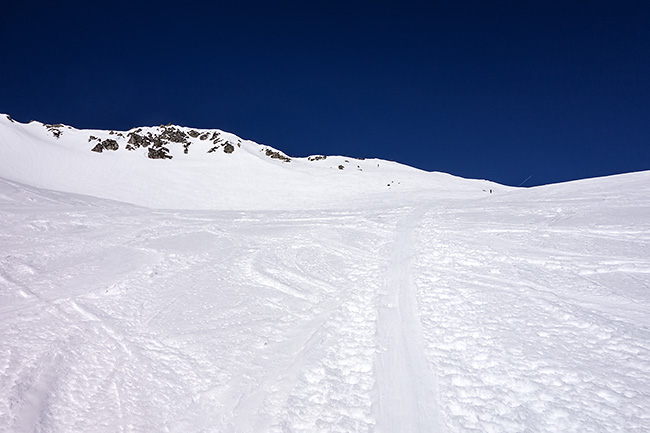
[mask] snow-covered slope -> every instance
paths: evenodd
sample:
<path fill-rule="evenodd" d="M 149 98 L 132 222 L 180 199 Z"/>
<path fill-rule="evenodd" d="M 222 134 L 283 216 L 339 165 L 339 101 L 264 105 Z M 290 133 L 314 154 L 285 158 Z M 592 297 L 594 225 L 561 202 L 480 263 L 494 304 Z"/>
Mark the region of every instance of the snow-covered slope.
<path fill-rule="evenodd" d="M 171 160 L 149 160 L 145 149 L 90 152 L 87 133 L 104 139 L 115 134 L 66 129 L 58 140 L 41 124 L 1 124 L 0 150 L 12 159 L 1 163 L 0 196 L 0 431 L 15 432 L 553 432 L 650 432 L 650 171 L 527 189 L 506 188 L 377 161 L 362 170 L 328 168 L 337 156 L 317 161 L 295 160 L 288 163 L 266 157 L 265 147 L 225 135 L 235 144 L 233 154 L 196 152 L 182 153 L 182 144 Z M 237 199 L 253 181 L 234 182 L 227 176 L 284 182 L 290 201 L 269 187 Z M 384 176 L 396 176 L 394 186 L 374 185 Z M 80 194 L 37 188 L 45 182 Z M 156 198 L 146 199 L 156 184 L 150 176 L 161 182 Z M 107 180 L 116 171 L 123 177 L 104 184 L 92 176 Z M 153 209 L 130 204 L 126 201 L 176 209 Z M 210 183 L 220 180 L 232 188 L 223 190 Z"/>
<path fill-rule="evenodd" d="M 397 194 L 417 200 L 421 196 L 481 196 L 488 190 L 506 188 L 490 182 L 467 180 L 440 173 L 428 173 L 396 163 L 382 160 L 318 155 L 307 158 L 291 158 L 279 151 L 219 130 L 202 130 L 175 126 L 143 127 L 124 132 L 91 130 L 78 130 L 64 125 L 46 125 L 35 121 L 25 124 L 15 122 L 5 115 L 0 115 L 0 177 L 30 185 L 112 199 L 157 208 L 198 209 L 310 209 L 335 208 L 350 201 L 359 204 L 393 200 Z"/>

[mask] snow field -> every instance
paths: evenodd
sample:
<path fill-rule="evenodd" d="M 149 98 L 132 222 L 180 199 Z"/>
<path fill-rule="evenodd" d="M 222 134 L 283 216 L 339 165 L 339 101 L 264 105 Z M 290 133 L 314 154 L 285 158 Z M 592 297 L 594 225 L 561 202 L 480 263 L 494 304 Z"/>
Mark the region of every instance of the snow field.
<path fill-rule="evenodd" d="M 0 260 L 0 424 L 13 432 L 52 431 L 342 432 L 357 431 L 542 432 L 642 432 L 650 426 L 650 315 L 650 230 L 646 217 L 649 205 L 633 191 L 610 194 L 595 205 L 585 186 L 567 185 L 563 194 L 538 192 L 538 201 L 531 201 L 526 190 L 480 200 L 432 200 L 418 205 L 332 211 L 164 211 L 31 188 L 3 181 L 0 185 L 2 256 Z"/>

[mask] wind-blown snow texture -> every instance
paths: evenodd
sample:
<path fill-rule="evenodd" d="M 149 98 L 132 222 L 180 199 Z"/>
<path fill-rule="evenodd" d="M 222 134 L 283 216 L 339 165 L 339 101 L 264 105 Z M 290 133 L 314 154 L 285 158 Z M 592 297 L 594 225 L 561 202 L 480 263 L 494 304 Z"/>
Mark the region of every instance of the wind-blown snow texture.
<path fill-rule="evenodd" d="M 175 155 L 172 160 L 148 160 L 145 149 L 92 152 L 86 136 L 109 133 L 64 129 L 59 141 L 41 124 L 22 125 L 0 119 L 0 291 L 0 430 L 11 432 L 318 432 L 645 432 L 650 430 L 650 173 L 646 172 L 526 189 L 514 189 L 417 170 L 384 161 L 332 157 L 314 162 L 296 158 L 289 162 L 266 157 L 265 147 L 246 141 L 231 154 L 199 152 Z"/>

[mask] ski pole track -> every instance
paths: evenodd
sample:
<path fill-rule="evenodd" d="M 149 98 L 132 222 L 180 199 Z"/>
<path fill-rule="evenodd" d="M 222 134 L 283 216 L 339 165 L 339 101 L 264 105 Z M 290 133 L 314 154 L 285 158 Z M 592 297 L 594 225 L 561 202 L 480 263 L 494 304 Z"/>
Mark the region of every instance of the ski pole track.
<path fill-rule="evenodd" d="M 446 418 L 441 406 L 438 379 L 438 366 L 426 357 L 420 305 L 413 278 L 413 264 L 417 253 L 414 249 L 414 230 L 428 208 L 421 204 L 399 222 L 386 276 L 384 304 L 380 310 L 383 317 L 378 332 L 385 345 L 380 355 L 377 376 L 383 378 L 378 389 L 378 406 L 380 421 L 377 431 L 447 432 Z"/>

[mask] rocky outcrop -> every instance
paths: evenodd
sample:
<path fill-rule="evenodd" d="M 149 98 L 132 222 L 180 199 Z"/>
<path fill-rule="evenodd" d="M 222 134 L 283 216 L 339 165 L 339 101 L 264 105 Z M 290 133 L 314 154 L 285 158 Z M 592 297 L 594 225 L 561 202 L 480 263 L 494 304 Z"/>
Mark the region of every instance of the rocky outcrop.
<path fill-rule="evenodd" d="M 101 153 L 105 150 L 110 150 L 115 151 L 119 149 L 119 146 L 116 140 L 110 139 L 101 140 L 97 137 L 91 136 L 88 141 L 96 140 L 100 140 L 91 150 L 95 152 Z"/>
<path fill-rule="evenodd" d="M 278 151 L 275 151 L 269 148 L 265 148 L 265 155 L 273 159 L 277 159 L 281 160 L 285 162 L 290 162 L 291 160 L 292 159 Z"/>
<path fill-rule="evenodd" d="M 209 141 L 213 144 L 206 153 L 213 153 L 220 149 L 227 154 L 233 154 L 242 144 L 242 140 L 236 137 L 236 141 L 230 139 L 230 135 L 217 130 L 206 131 L 186 130 L 168 124 L 157 127 L 134 129 L 124 134 L 110 130 L 109 135 L 114 135 L 116 140 L 108 139 L 103 140 L 90 134 L 88 142 L 97 142 L 91 150 L 100 153 L 106 150 L 115 150 L 119 148 L 118 141 L 125 145 L 126 150 L 132 151 L 142 148 L 147 148 L 147 157 L 151 159 L 171 159 L 174 157 L 170 153 L 171 144 L 182 144 L 183 154 L 188 154 L 190 146 L 197 139 L 204 141 Z M 291 162 L 291 158 L 285 154 L 272 148 L 265 146 L 260 149 L 267 157 L 285 162 Z M 325 159 L 326 156 L 317 155 L 310 157 L 311 161 Z M 51 127 L 58 127 L 58 124 Z"/>
<path fill-rule="evenodd" d="M 188 153 L 190 143 L 188 139 L 188 133 L 180 129 L 167 125 L 169 126 L 161 126 L 162 131 L 156 135 L 149 132 L 143 135 L 141 127 L 127 134 L 128 138 L 127 150 L 134 150 L 141 147 L 148 148 L 148 157 L 151 159 L 173 159 L 169 153 L 169 149 L 164 146 L 173 143 L 178 143 L 183 144 L 184 155 Z M 195 131 L 191 131 L 190 137 L 199 134 Z"/>
<path fill-rule="evenodd" d="M 102 146 L 103 144 L 104 149 L 108 150 L 112 150 L 114 151 L 118 150 L 119 146 L 117 142 L 115 140 L 109 139 L 107 139 L 102 141 Z"/>
<path fill-rule="evenodd" d="M 45 124 L 46 129 L 54 135 L 54 137 L 58 139 L 62 134 L 62 130 L 60 129 L 64 127 L 64 125 L 60 124 Z"/>
<path fill-rule="evenodd" d="M 163 132 L 160 134 L 160 138 L 162 141 L 180 143 L 189 143 L 187 136 L 188 136 L 183 130 L 176 128 L 172 126 L 167 126 L 163 128 Z"/>
<path fill-rule="evenodd" d="M 170 159 L 174 158 L 172 156 L 168 154 L 169 150 L 168 148 L 164 147 L 154 148 L 156 147 L 149 147 L 148 152 L 148 158 L 153 159 Z"/>
<path fill-rule="evenodd" d="M 188 136 L 185 132 L 172 126 L 162 127 L 162 132 L 158 134 L 153 134 L 149 132 L 142 134 L 142 129 L 140 128 L 127 134 L 129 138 L 128 143 L 133 149 L 141 147 L 147 147 L 149 146 L 160 147 L 171 142 L 185 144 L 189 143 Z"/>
<path fill-rule="evenodd" d="M 140 147 L 147 147 L 152 144 L 153 144 L 154 140 L 153 136 L 150 132 L 146 135 L 141 135 L 141 128 L 127 134 L 127 137 L 129 137 L 127 149 L 129 150 L 133 150 Z"/>

